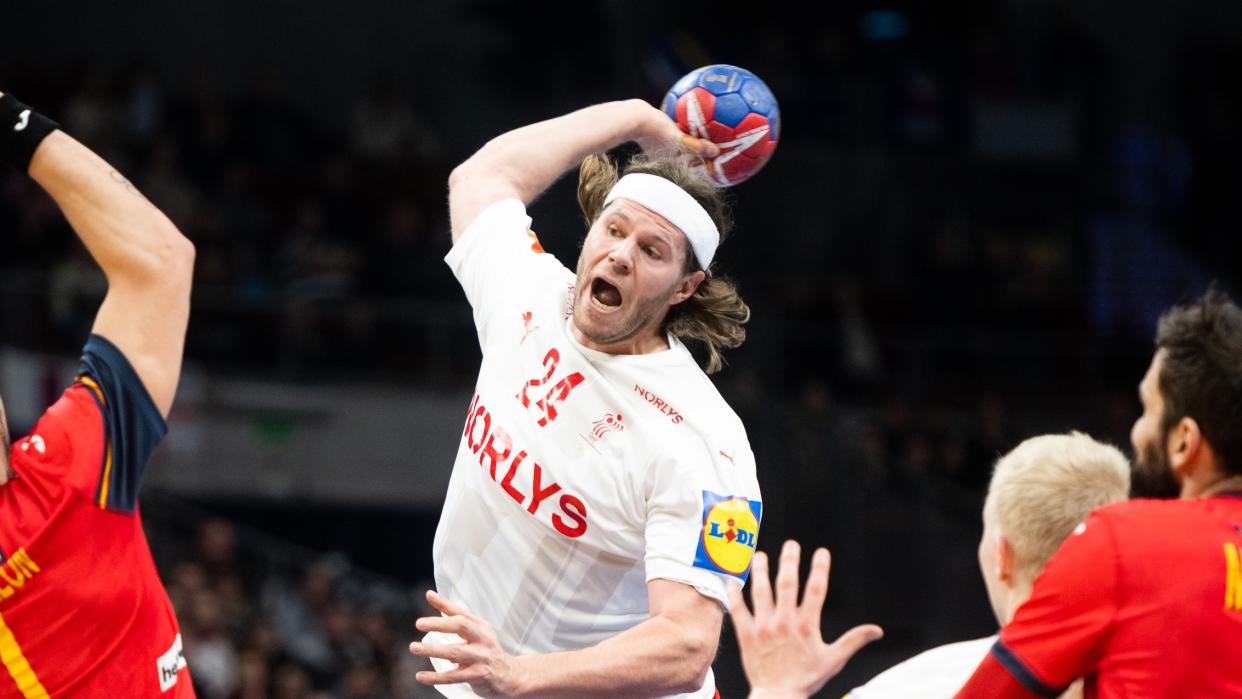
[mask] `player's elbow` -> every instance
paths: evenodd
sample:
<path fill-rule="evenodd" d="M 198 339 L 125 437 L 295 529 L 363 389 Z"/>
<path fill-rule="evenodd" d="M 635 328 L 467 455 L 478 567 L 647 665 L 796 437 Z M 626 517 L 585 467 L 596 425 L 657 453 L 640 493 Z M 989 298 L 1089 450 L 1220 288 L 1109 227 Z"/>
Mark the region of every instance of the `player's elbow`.
<path fill-rule="evenodd" d="M 471 178 L 473 167 L 472 160 L 468 160 L 454 167 L 449 176 L 448 185 L 450 193 L 459 188 L 463 183 Z"/>
<path fill-rule="evenodd" d="M 525 187 L 529 178 L 528 165 L 525 161 L 526 157 L 520 149 L 515 149 L 512 139 L 506 134 L 491 140 L 469 158 L 455 167 L 450 174 L 448 182 L 450 197 L 455 193 L 464 194 L 471 198 L 493 196 L 499 194 L 516 197 Z"/>
<path fill-rule="evenodd" d="M 192 284 L 194 264 L 196 256 L 195 246 L 167 218 L 154 223 L 156 235 L 151 236 L 141 247 L 116 260 L 111 266 L 105 261 L 101 261 L 111 282 L 124 280 L 139 288 L 157 290 L 161 293 L 188 292 Z"/>
<path fill-rule="evenodd" d="M 458 192 L 486 187 L 503 172 L 503 160 L 497 158 L 491 148 L 485 147 L 455 167 L 449 175 L 448 185 L 450 194 Z"/>
<path fill-rule="evenodd" d="M 489 158 L 477 154 L 454 168 L 449 177 L 448 183 L 450 199 L 464 195 L 473 198 L 484 192 L 496 189 L 499 184 L 505 182 L 504 169 L 499 163 L 491 163 Z"/>
<path fill-rule="evenodd" d="M 710 638 L 698 633 L 685 633 L 679 641 L 677 655 L 682 659 L 674 664 L 676 670 L 672 689 L 678 693 L 693 693 L 703 687 L 717 650 L 718 638 Z"/>
<path fill-rule="evenodd" d="M 157 264 L 162 271 L 162 276 L 167 283 L 188 289 L 192 283 L 196 251 L 194 244 L 169 222 L 157 250 Z"/>

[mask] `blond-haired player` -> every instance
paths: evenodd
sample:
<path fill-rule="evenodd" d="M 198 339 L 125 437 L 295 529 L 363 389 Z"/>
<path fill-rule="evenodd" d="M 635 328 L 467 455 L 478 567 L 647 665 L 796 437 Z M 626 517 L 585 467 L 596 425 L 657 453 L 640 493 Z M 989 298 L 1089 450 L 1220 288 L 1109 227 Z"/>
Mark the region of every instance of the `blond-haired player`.
<path fill-rule="evenodd" d="M 1003 626 L 1009 622 L 1017 608 L 1030 596 L 1034 581 L 1057 548 L 1094 508 L 1127 498 L 1131 474 L 1127 459 L 1113 446 L 1103 444 L 1080 432 L 1030 437 L 997 461 L 983 509 L 984 532 L 979 545 L 980 568 L 997 621 Z M 852 699 L 925 699 L 950 697 L 960 689 L 997 639 L 993 636 L 933 648 L 884 672 L 848 695 Z M 797 672 L 747 664 L 747 671 L 756 695 L 776 697 L 804 697 L 814 692 L 841 669 L 843 662 L 800 667 L 815 684 L 788 685 L 783 678 L 798 677 Z M 738 630 L 744 660 L 760 652 L 753 636 Z M 735 623 L 747 612 L 739 597 L 734 604 Z M 784 653 L 785 658 L 798 658 L 797 653 Z M 759 590 L 757 577 L 753 594 Z"/>

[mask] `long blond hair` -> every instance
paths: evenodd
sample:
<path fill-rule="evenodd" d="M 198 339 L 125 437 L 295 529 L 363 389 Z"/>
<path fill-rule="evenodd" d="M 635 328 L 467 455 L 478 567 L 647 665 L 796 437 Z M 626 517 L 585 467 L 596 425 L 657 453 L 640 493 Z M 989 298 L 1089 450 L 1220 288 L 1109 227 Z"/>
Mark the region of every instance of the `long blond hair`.
<path fill-rule="evenodd" d="M 724 365 L 723 351 L 741 346 L 746 338 L 745 324 L 750 320 L 750 310 L 729 278 L 714 275 L 711 264 L 704 270 L 705 278 L 690 298 L 670 308 L 661 329 L 683 341 L 692 340 L 703 344 L 708 354 L 705 370 L 709 375 L 719 371 Z M 616 164 L 606 155 L 597 154 L 586 157 L 579 168 L 578 200 L 588 225 L 592 225 L 603 210 L 607 195 L 622 174 L 643 173 L 660 176 L 678 185 L 703 206 L 717 226 L 723 243 L 731 227 L 729 211 L 721 191 L 703 177 L 695 173 L 683 158 L 654 159 L 639 155 L 632 159 L 620 174 Z M 701 269 L 687 241 L 685 251 L 686 264 L 683 273 L 690 274 Z"/>

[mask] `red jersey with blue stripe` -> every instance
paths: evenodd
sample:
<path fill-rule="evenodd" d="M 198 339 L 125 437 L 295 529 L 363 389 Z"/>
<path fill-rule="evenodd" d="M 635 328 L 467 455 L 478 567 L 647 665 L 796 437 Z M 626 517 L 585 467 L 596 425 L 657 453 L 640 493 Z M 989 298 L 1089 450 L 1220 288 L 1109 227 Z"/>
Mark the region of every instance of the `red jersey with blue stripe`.
<path fill-rule="evenodd" d="M 1064 542 L 1035 583 L 1032 596 L 1019 610 L 958 697 L 1056 697 L 1078 677 L 1085 677 L 1084 694 L 1089 698 L 1196 697 L 1242 697 L 1242 493 L 1190 500 L 1135 500 L 1099 508 Z"/>
<path fill-rule="evenodd" d="M 38 421 L 30 435 L 14 443 L 9 460 L 15 477 L 0 488 L 0 611 L 0 699 L 26 699 L 49 697 L 195 697 L 182 651 L 178 624 L 152 559 L 138 513 L 137 494 L 148 457 L 167 431 L 165 423 L 133 368 L 116 347 L 102 337 L 92 336 L 86 345 L 78 378 Z"/>

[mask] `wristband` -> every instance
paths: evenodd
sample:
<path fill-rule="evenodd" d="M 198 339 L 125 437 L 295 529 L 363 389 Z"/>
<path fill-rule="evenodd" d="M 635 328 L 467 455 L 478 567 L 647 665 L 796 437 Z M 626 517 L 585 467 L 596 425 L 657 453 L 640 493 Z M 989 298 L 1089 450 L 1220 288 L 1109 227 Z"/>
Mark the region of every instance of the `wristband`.
<path fill-rule="evenodd" d="M 0 159 L 25 173 L 27 170 L 37 148 L 44 139 L 60 126 L 56 122 L 36 112 L 6 92 L 0 99 Z"/>

